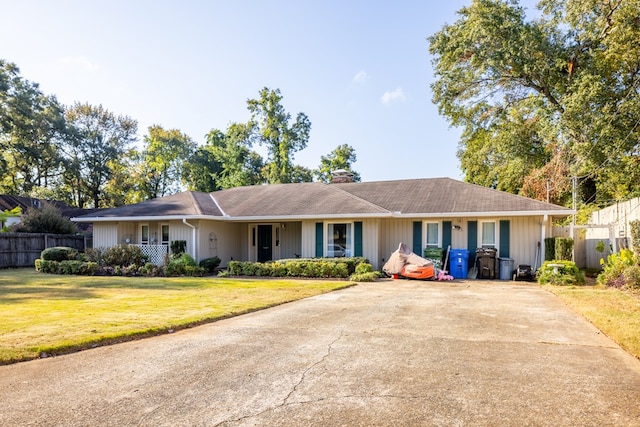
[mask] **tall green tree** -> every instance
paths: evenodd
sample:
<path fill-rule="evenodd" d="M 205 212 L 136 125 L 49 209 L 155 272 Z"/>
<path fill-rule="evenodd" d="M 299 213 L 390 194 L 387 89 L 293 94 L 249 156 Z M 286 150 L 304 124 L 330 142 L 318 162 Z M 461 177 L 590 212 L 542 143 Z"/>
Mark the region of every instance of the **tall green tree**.
<path fill-rule="evenodd" d="M 221 166 L 214 156 L 209 147 L 205 145 L 197 147 L 188 161 L 184 166 L 183 175 L 184 183 L 187 189 L 192 191 L 209 192 L 215 191 L 221 189 L 218 182 Z"/>
<path fill-rule="evenodd" d="M 527 21 L 524 9 L 514 0 L 474 0 L 459 11 L 460 20 L 446 26 L 429 38 L 436 79 L 432 85 L 433 99 L 440 111 L 452 124 L 463 129 L 458 155 L 467 181 L 515 192 L 521 190 L 528 195 L 544 199 L 551 193 L 551 202 L 568 202 L 570 189 L 570 175 L 579 176 L 582 193 L 587 201 L 640 194 L 638 159 L 640 108 L 640 45 L 634 41 L 640 37 L 640 0 L 544 0 L 540 2 L 540 17 Z"/>
<path fill-rule="evenodd" d="M 254 131 L 253 136 L 258 144 L 266 146 L 268 153 L 265 168 L 265 176 L 267 183 L 273 184 L 280 183 L 289 183 L 294 181 L 294 161 L 295 153 L 307 147 L 311 127 L 311 123 L 306 114 L 301 112 L 297 114 L 295 122 L 291 123 L 291 115 L 284 108 L 281 103 L 282 97 L 279 89 L 273 90 L 266 87 L 260 91 L 259 99 L 249 99 L 247 102 L 251 117 L 249 125 Z"/>
<path fill-rule="evenodd" d="M 82 208 L 88 205 L 95 207 L 105 207 L 109 206 L 104 200 L 104 187 L 114 176 L 118 170 L 127 173 L 124 169 L 116 166 L 125 161 L 130 151 L 130 147 L 136 140 L 137 122 L 126 116 L 117 116 L 105 109 L 102 105 L 94 106 L 87 104 L 76 103 L 73 107 L 69 108 L 66 113 L 67 122 L 71 131 L 71 136 L 66 142 L 64 146 L 66 161 L 64 178 L 66 187 L 75 205 Z"/>
<path fill-rule="evenodd" d="M 209 192 L 234 187 L 259 184 L 263 183 L 262 173 L 264 162 L 261 156 L 251 149 L 252 128 L 251 124 L 231 123 L 225 133 L 214 128 L 207 134 L 205 145 L 197 149 L 186 167 L 185 179 L 190 189 Z"/>
<path fill-rule="evenodd" d="M 356 182 L 360 182 L 361 178 L 358 172 L 354 171 L 352 168 L 352 164 L 356 162 L 357 158 L 355 150 L 353 147 L 347 144 L 342 144 L 335 148 L 332 152 L 325 156 L 321 156 L 321 162 L 318 168 L 313 173 L 320 182 L 330 183 L 332 178 L 332 173 L 337 170 L 345 170 L 351 172 L 353 175 L 353 180 Z"/>
<path fill-rule="evenodd" d="M 192 155 L 196 147 L 195 143 L 185 134 L 176 129 L 166 130 L 160 126 L 155 125 L 148 127 L 148 133 L 144 138 L 144 145 L 141 155 L 141 189 L 146 199 L 150 199 L 175 193 L 181 190 L 183 177 L 183 167 L 185 163 Z"/>
<path fill-rule="evenodd" d="M 54 184 L 61 171 L 61 159 L 58 146 L 66 136 L 66 129 L 63 109 L 54 97 L 43 94 L 38 85 L 22 78 L 16 65 L 0 59 L 0 146 L 2 153 L 0 160 L 0 169 L 2 176 L 0 183 L 0 190 L 5 193 L 27 195 L 36 187 L 47 187 Z"/>

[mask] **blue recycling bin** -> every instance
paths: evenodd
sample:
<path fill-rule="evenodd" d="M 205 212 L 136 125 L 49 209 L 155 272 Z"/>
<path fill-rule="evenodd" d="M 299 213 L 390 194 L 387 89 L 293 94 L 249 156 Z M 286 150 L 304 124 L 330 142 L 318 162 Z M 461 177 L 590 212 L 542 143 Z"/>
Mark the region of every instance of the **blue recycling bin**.
<path fill-rule="evenodd" d="M 450 253 L 451 260 L 450 261 L 450 266 L 451 270 L 450 273 L 454 278 L 459 279 L 466 279 L 468 272 L 468 265 L 469 251 L 466 249 L 452 249 Z"/>

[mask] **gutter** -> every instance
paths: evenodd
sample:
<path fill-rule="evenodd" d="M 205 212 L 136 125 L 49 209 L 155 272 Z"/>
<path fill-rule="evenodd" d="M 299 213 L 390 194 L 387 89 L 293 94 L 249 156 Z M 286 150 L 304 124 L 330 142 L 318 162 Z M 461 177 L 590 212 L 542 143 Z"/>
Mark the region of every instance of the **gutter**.
<path fill-rule="evenodd" d="M 306 215 L 285 215 L 263 216 L 239 216 L 189 215 L 189 220 L 207 220 L 237 222 L 255 222 L 259 221 L 270 222 L 277 222 L 307 220 L 320 220 L 366 218 L 454 218 L 477 217 L 518 217 L 547 215 L 553 217 L 562 217 L 572 215 L 575 211 L 569 209 L 565 210 L 539 211 L 504 211 L 482 212 L 445 212 L 423 213 L 408 213 L 396 212 L 336 214 Z M 180 220 L 185 221 L 187 217 L 174 215 L 160 216 L 147 216 L 107 217 L 75 217 L 70 220 L 74 222 L 102 222 L 135 221 Z"/>

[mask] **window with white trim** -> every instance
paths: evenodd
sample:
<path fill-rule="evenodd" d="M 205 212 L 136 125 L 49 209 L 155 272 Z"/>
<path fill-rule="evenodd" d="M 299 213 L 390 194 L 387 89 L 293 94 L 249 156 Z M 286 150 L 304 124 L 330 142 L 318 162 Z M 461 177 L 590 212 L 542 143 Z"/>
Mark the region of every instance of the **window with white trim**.
<path fill-rule="evenodd" d="M 351 256 L 352 238 L 352 228 L 351 223 L 329 223 L 327 226 L 327 257 L 336 257 Z"/>
<path fill-rule="evenodd" d="M 435 222 L 430 222 L 426 224 L 426 248 L 435 248 L 440 247 L 439 242 L 440 238 L 439 237 L 439 223 Z"/>
<path fill-rule="evenodd" d="M 496 222 L 481 222 L 481 245 L 483 248 L 492 247 L 496 247 Z"/>

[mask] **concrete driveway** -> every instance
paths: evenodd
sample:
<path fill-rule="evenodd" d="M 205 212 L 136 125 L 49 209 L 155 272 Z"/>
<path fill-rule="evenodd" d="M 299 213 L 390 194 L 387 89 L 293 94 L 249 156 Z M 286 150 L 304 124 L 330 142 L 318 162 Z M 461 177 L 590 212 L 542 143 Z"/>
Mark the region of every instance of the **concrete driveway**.
<path fill-rule="evenodd" d="M 390 281 L 366 284 L 164 336 L 91 350 L 70 355 L 0 367 L 0 426 L 48 425 L 90 426 L 173 426 L 342 425 L 346 426 L 405 425 L 539 425 L 640 426 L 640 363 L 550 294 L 535 285 L 510 282 L 455 281 L 451 282 Z"/>

